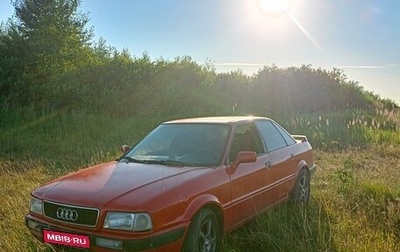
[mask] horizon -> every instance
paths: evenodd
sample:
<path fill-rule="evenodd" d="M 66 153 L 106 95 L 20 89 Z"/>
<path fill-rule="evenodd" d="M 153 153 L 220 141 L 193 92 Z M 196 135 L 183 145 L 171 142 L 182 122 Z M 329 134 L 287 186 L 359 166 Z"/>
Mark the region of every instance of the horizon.
<path fill-rule="evenodd" d="M 400 7 L 400 2 L 394 0 L 372 1 L 362 1 L 328 0 L 323 3 L 317 0 L 228 0 L 215 1 L 209 0 L 187 2 L 183 0 L 163 1 L 152 0 L 148 1 L 135 1 L 123 0 L 113 3 L 103 0 L 81 1 L 79 11 L 87 13 L 90 20 L 86 28 L 94 27 L 94 41 L 104 38 L 108 46 L 114 47 L 119 51 L 126 49 L 134 56 L 140 56 L 145 52 L 154 60 L 161 58 L 171 60 L 181 56 L 189 56 L 200 65 L 207 61 L 212 62 L 218 72 L 227 72 L 239 69 L 250 76 L 265 66 L 275 65 L 280 68 L 297 67 L 304 65 L 330 70 L 334 68 L 342 69 L 349 80 L 355 81 L 367 91 L 371 91 L 382 98 L 392 100 L 400 105 L 400 86 L 397 82 L 400 78 L 400 36 L 398 29 L 400 25 L 400 15 L 396 14 Z M 14 14 L 14 8 L 10 2 L 4 1 L 0 4 L 0 21 L 4 22 Z"/>

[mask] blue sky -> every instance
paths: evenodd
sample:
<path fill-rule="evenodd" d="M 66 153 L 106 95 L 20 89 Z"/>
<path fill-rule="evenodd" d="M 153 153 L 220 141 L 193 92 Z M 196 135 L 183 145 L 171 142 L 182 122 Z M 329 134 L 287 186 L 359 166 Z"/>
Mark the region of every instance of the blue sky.
<path fill-rule="evenodd" d="M 109 45 L 120 49 L 127 48 L 133 56 L 141 56 L 145 51 L 154 59 L 161 58 L 173 60 L 177 56 L 190 56 L 199 63 L 211 60 L 219 71 L 228 71 L 240 68 L 246 73 L 251 74 L 263 66 L 275 64 L 279 67 L 299 66 L 304 63 L 330 70 L 334 67 L 343 69 L 350 80 L 358 81 L 365 89 L 373 91 L 384 98 L 390 98 L 400 104 L 400 0 L 190 0 L 82 0 L 80 11 L 89 14 L 96 38 L 103 37 Z M 12 15 L 13 8 L 9 0 L 2 0 L 0 4 L 0 20 L 4 21 Z M 289 3 L 279 11 L 272 11 L 271 6 L 285 1 Z"/>

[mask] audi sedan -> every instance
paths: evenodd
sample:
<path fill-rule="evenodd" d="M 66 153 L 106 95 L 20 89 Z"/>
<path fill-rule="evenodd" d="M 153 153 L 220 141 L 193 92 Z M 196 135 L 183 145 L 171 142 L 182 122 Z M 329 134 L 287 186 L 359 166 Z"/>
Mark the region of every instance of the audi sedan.
<path fill-rule="evenodd" d="M 82 251 L 198 251 L 212 252 L 219 251 L 220 241 L 222 235 L 240 226 L 273 205 L 290 200 L 300 203 L 308 203 L 310 195 L 310 179 L 316 168 L 313 161 L 312 147 L 305 136 L 290 134 L 273 120 L 261 117 L 209 117 L 176 120 L 163 123 L 146 136 L 143 140 L 131 148 L 123 146 L 124 153 L 118 160 L 105 163 L 77 171 L 43 185 L 32 192 L 29 212 L 25 218 L 27 227 L 35 237 L 57 250 L 70 249 Z"/>

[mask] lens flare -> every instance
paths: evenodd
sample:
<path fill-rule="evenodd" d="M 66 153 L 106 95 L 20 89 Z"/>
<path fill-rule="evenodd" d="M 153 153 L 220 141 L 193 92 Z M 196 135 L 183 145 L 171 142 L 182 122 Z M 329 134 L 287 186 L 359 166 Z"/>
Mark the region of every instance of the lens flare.
<path fill-rule="evenodd" d="M 290 7 L 290 0 L 258 0 L 259 4 L 262 10 L 268 14 L 280 14 L 288 11 Z"/>

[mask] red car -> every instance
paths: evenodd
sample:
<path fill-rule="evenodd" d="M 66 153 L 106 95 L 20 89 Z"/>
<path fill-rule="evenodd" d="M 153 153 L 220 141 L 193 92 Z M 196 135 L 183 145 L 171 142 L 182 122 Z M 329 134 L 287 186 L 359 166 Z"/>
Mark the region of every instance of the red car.
<path fill-rule="evenodd" d="M 30 203 L 30 210 L 25 219 L 27 227 L 35 237 L 59 250 L 66 248 L 90 251 L 219 251 L 219 242 L 223 234 L 240 226 L 267 208 L 290 199 L 300 203 L 307 203 L 310 195 L 310 179 L 316 168 L 313 162 L 312 149 L 305 136 L 293 136 L 271 119 L 259 117 L 209 117 L 177 120 L 163 123 L 132 148 L 125 148 L 125 153 L 117 160 L 80 170 L 50 182 L 33 191 Z"/>

